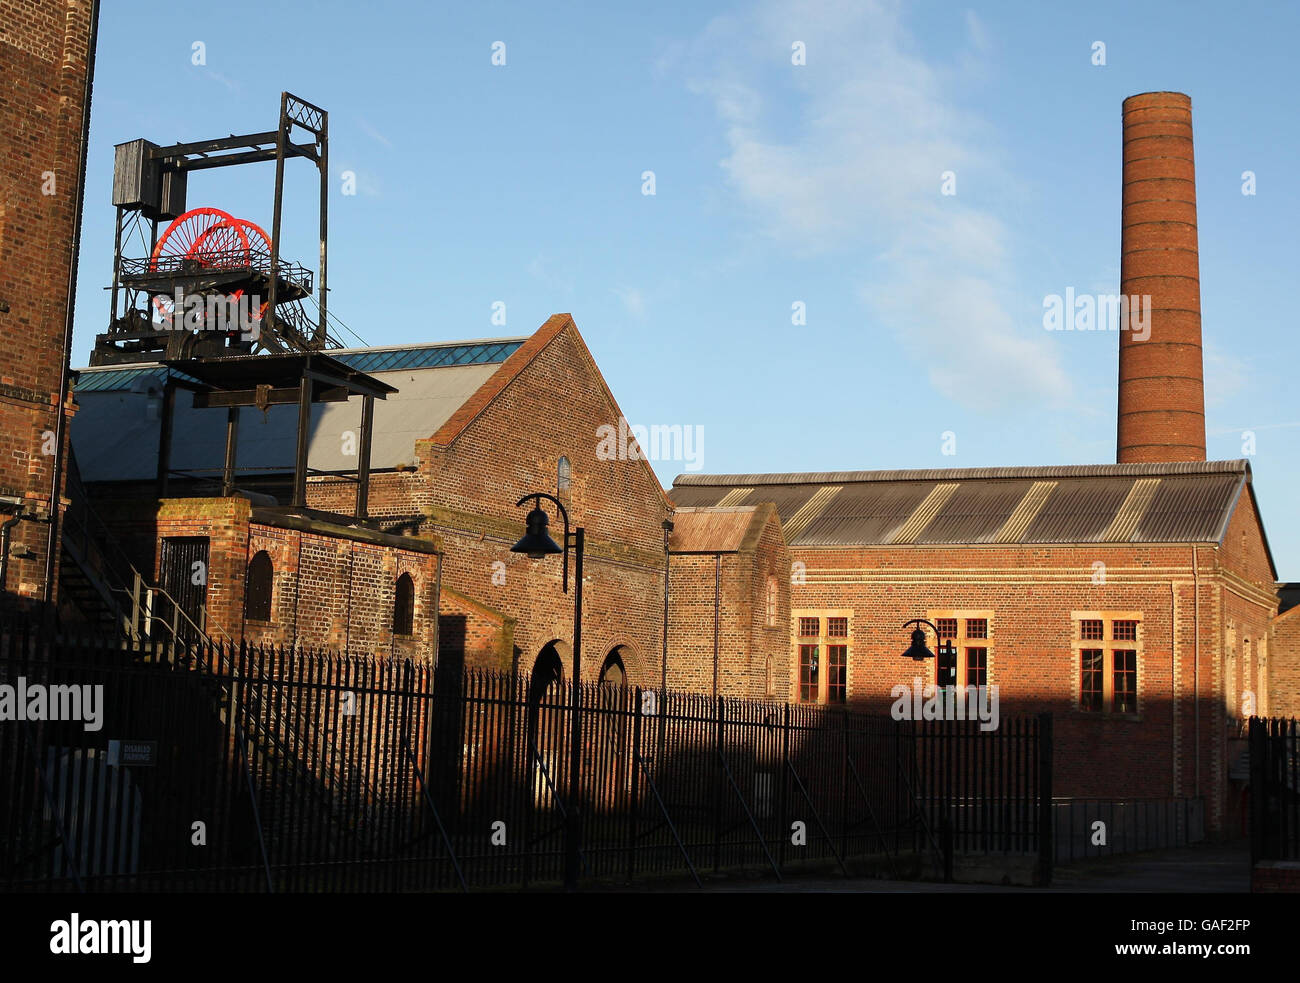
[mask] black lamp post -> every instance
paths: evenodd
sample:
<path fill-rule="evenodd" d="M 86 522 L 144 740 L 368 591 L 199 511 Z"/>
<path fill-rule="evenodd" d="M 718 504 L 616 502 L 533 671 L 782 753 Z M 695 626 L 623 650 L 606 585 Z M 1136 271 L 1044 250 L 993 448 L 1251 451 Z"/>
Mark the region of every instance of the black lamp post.
<path fill-rule="evenodd" d="M 580 872 L 581 818 L 581 724 L 580 671 L 584 538 L 584 529 L 580 527 L 570 533 L 568 512 L 557 498 L 545 493 L 531 493 L 517 501 L 517 508 L 534 499 L 538 502 L 526 517 L 526 534 L 511 548 L 511 552 L 526 554 L 533 560 L 560 553 L 563 558 L 562 584 L 564 593 L 568 592 L 568 552 L 571 545 L 575 555 L 575 602 L 572 663 L 571 752 L 569 775 L 569 803 L 565 818 L 565 888 L 571 891 L 577 888 Z M 541 506 L 542 498 L 554 503 L 564 520 L 564 546 L 557 545 L 548 532 L 549 518 Z"/>
<path fill-rule="evenodd" d="M 936 657 L 935 653 L 930 651 L 925 645 L 925 632 L 921 625 L 927 626 L 935 633 L 939 646 L 936 667 L 936 686 L 956 686 L 956 645 L 950 640 L 941 640 L 939 630 L 935 624 L 926 619 L 920 618 L 906 621 L 902 627 L 906 628 L 910 625 L 916 625 L 911 634 L 911 642 L 908 649 L 902 653 L 902 657 L 920 661 Z"/>

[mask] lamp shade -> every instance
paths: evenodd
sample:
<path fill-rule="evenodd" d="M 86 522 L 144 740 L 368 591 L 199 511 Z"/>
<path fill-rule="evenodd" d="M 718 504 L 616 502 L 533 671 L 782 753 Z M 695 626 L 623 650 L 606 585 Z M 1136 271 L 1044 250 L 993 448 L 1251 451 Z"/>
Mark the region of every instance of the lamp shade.
<path fill-rule="evenodd" d="M 910 647 L 903 653 L 903 657 L 919 660 L 934 658 L 934 653 L 927 648 L 925 642 L 925 632 L 918 626 L 912 631 Z"/>
<path fill-rule="evenodd" d="M 536 559 L 562 553 L 563 549 L 548 534 L 549 519 L 545 511 L 536 506 L 526 517 L 526 534 L 511 548 L 511 552 L 527 554 L 531 558 Z"/>

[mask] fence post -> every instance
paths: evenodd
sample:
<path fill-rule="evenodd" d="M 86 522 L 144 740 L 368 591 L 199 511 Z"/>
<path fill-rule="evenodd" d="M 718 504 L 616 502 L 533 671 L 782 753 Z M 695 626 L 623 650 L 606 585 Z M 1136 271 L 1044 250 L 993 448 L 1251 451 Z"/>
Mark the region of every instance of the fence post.
<path fill-rule="evenodd" d="M 717 696 L 715 703 L 715 742 L 717 777 L 715 784 L 714 809 L 714 868 L 716 874 L 721 868 L 722 814 L 723 790 L 725 781 L 724 766 L 724 712 L 723 697 Z"/>
<path fill-rule="evenodd" d="M 849 777 L 849 717 L 848 710 L 844 709 L 841 714 L 842 730 L 842 750 L 840 804 L 841 814 L 841 856 L 846 858 L 849 854 L 848 781 Z"/>
<path fill-rule="evenodd" d="M 1039 718 L 1038 750 L 1039 758 L 1039 821 L 1038 825 L 1039 851 L 1039 886 L 1048 887 L 1051 882 L 1054 854 L 1054 839 L 1052 805 L 1052 784 L 1053 721 L 1051 712 L 1043 712 Z"/>
<path fill-rule="evenodd" d="M 784 869 L 786 857 L 786 848 L 789 838 L 790 823 L 787 814 L 787 789 L 790 771 L 789 748 L 790 724 L 790 705 L 787 701 L 782 708 L 782 761 L 778 786 L 774 790 L 778 797 L 779 832 L 778 841 L 778 868 Z"/>
<path fill-rule="evenodd" d="M 642 703 L 642 690 L 637 686 L 634 691 L 632 752 L 630 761 L 631 779 L 628 826 L 627 831 L 627 879 L 630 884 L 635 876 L 637 840 L 638 836 L 638 812 L 639 798 L 642 719 L 641 709 Z"/>
<path fill-rule="evenodd" d="M 1248 746 L 1250 773 L 1250 793 L 1249 808 L 1251 861 L 1252 867 L 1263 858 L 1264 828 L 1267 817 L 1265 785 L 1267 781 L 1266 766 L 1266 738 L 1265 721 L 1253 716 L 1249 719 L 1248 732 Z"/>

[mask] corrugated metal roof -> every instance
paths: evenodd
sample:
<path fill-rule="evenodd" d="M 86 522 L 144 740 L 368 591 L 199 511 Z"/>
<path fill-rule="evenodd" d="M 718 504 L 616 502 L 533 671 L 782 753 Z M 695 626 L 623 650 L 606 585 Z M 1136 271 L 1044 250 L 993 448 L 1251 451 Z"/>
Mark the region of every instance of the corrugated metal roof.
<path fill-rule="evenodd" d="M 916 543 L 990 543 L 1032 487 L 1032 483 L 1024 481 L 1002 482 L 987 482 L 971 481 L 961 483 L 937 516 L 914 538 Z"/>
<path fill-rule="evenodd" d="M 672 500 L 683 506 L 704 506 L 737 499 L 737 490 L 749 489 L 742 498 L 747 504 L 774 503 L 792 546 L 833 546 L 905 544 L 1140 542 L 1217 542 L 1244 483 L 1249 481 L 1249 462 L 1239 461 L 1185 462 L 1018 468 L 949 469 L 769 475 L 682 475 L 672 490 Z"/>
<path fill-rule="evenodd" d="M 1206 478 L 1167 478 L 1162 481 L 1136 530 L 1136 538 L 1140 541 L 1165 541 L 1176 538 L 1186 541 L 1217 541 L 1220 537 L 1228 514 L 1237 497 L 1244 475 L 1222 475 Z"/>
<path fill-rule="evenodd" d="M 669 537 L 669 550 L 674 553 L 691 553 L 738 552 L 759 508 L 755 506 L 696 508 L 678 508 L 673 519 L 674 528 Z"/>
<path fill-rule="evenodd" d="M 924 485 L 884 485 L 877 496 L 865 497 L 859 494 L 839 495 L 830 505 L 822 516 L 809 522 L 800 539 L 801 543 L 821 545 L 847 541 L 887 541 L 894 532 L 908 520 L 929 491 Z"/>
<path fill-rule="evenodd" d="M 710 475 L 695 473 L 680 474 L 674 481 L 674 486 L 723 485 L 730 487 L 787 484 L 844 484 L 853 482 L 896 481 L 923 481 L 1018 478 L 1042 480 L 1076 477 L 1161 475 L 1215 473 L 1237 473 L 1250 467 L 1245 459 L 1224 461 L 1156 462 L 1086 465 L 1063 465 L 953 469 L 936 469 Z"/>
<path fill-rule="evenodd" d="M 1022 536 L 1020 541 L 1042 543 L 1065 542 L 1099 542 L 1133 485 L 1132 479 L 1096 477 L 1087 479 L 1075 478 L 1058 481 L 1054 490 Z"/>

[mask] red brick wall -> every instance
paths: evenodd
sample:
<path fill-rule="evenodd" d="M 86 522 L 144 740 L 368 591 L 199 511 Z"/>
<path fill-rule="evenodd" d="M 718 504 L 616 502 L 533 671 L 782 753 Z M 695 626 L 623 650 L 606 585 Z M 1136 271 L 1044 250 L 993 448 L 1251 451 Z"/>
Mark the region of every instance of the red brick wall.
<path fill-rule="evenodd" d="M 248 500 L 236 499 L 171 499 L 159 503 L 154 515 L 140 516 L 119 509 L 113 523 L 141 569 L 150 571 L 155 583 L 162 581 L 160 540 L 171 537 L 207 537 L 210 542 L 206 601 L 209 633 L 217 640 L 246 638 L 257 643 L 297 644 L 359 654 L 396 655 L 428 660 L 436 645 L 438 555 L 363 541 L 323 531 L 308 531 L 251 521 Z M 270 555 L 273 567 L 272 617 L 268 623 L 244 621 L 244 595 L 248 561 L 261 549 Z M 397 578 L 410 572 L 416 586 L 412 635 L 393 635 L 392 622 Z"/>
<path fill-rule="evenodd" d="M 439 615 L 439 662 L 458 667 L 471 666 L 485 667 L 491 666 L 508 668 L 512 664 L 514 620 L 444 586 L 441 596 L 441 607 Z"/>
<path fill-rule="evenodd" d="M 63 340 L 69 297 L 68 282 L 79 230 L 73 226 L 79 192 L 82 119 L 92 29 L 90 0 L 9 0 L 0 15 L 0 127 L 7 153 L 0 155 L 0 299 L 9 304 L 9 313 L 0 313 L 0 495 L 26 498 L 28 512 L 48 516 L 53 468 L 52 439 L 42 435 L 55 432 L 64 359 Z M 27 547 L 34 555 L 29 559 L 13 559 L 8 570 L 7 593 L 29 598 L 43 595 L 48 525 L 24 521 L 13 530 L 13 544 Z"/>
<path fill-rule="evenodd" d="M 789 640 L 789 620 L 791 589 L 791 562 L 779 518 L 773 508 L 768 516 L 761 520 L 761 531 L 747 571 L 749 583 L 750 664 L 748 671 L 748 695 L 757 698 L 784 699 L 792 683 Z M 776 615 L 769 624 L 767 606 L 769 578 L 776 587 Z"/>
<path fill-rule="evenodd" d="M 1278 862 L 1261 862 L 1252 868 L 1252 893 L 1300 893 L 1300 863 L 1276 861 Z"/>
<path fill-rule="evenodd" d="M 1200 789 L 1207 799 L 1210 829 L 1223 829 L 1227 796 L 1222 647 L 1224 618 L 1231 616 L 1257 633 L 1265 609 L 1236 595 L 1252 586 L 1225 568 L 1225 563 L 1258 571 L 1257 558 L 1225 557 L 1212 547 L 1199 547 L 1199 620 L 1190 546 L 1085 546 L 827 549 L 793 549 L 792 557 L 806 565 L 806 583 L 793 586 L 793 609 L 852 609 L 849 678 L 849 701 L 887 712 L 893 685 L 910 683 L 917 670 L 899 656 L 908 642 L 901 623 L 915 617 L 936 617 L 939 610 L 989 611 L 990 683 L 1000 686 L 1000 714 L 1052 711 L 1055 715 L 1056 794 L 1080 796 L 1185 796 L 1196 789 L 1194 679 L 1200 688 Z M 1138 719 L 1100 715 L 1079 711 L 1074 612 L 1139 612 Z M 1095 560 L 1106 564 L 1105 584 L 1093 584 Z M 1197 619 L 1199 623 L 1199 672 L 1193 668 Z M 933 664 L 923 666 L 925 681 L 933 680 Z"/>
<path fill-rule="evenodd" d="M 718 611 L 717 692 L 721 696 L 786 700 L 790 684 L 789 614 L 790 608 L 790 559 L 775 509 L 764 509 L 740 551 L 714 554 L 675 554 L 671 557 L 668 689 L 712 693 L 714 666 L 714 616 Z M 774 577 L 777 587 L 777 610 L 773 625 L 767 624 L 767 584 Z"/>
<path fill-rule="evenodd" d="M 599 426 L 617 426 L 620 414 L 585 346 L 566 316 L 558 315 L 546 323 L 506 373 L 523 366 L 492 401 L 472 401 L 477 409 L 457 436 L 418 441 L 412 456 L 419 461 L 417 473 L 379 473 L 371 481 L 370 513 L 380 517 L 425 516 L 419 529 L 436 534 L 445 545 L 443 585 L 517 622 L 509 662 L 528 672 L 544 646 L 555 639 L 571 645 L 573 634 L 574 571 L 571 564 L 569 593 L 562 592 L 560 557 L 534 561 L 508 551 L 523 534 L 525 510 L 514 505 L 523 494 L 537 491 L 556 494 L 558 458 L 565 455 L 572 465 L 572 486 L 566 501 L 573 524 L 585 528 L 586 540 L 582 661 L 584 679 L 594 680 L 607 654 L 620 645 L 631 685 L 658 686 L 662 648 L 664 567 L 663 524 L 671 509 L 649 465 L 640 460 L 598 458 Z M 330 510 L 350 507 L 348 488 L 313 482 L 310 503 Z M 550 505 L 552 538 L 562 540 L 562 524 Z M 508 669 L 482 648 L 473 657 Z"/>
<path fill-rule="evenodd" d="M 1268 658 L 1268 714 L 1275 716 L 1300 717 L 1300 607 L 1295 607 L 1274 619 Z"/>

